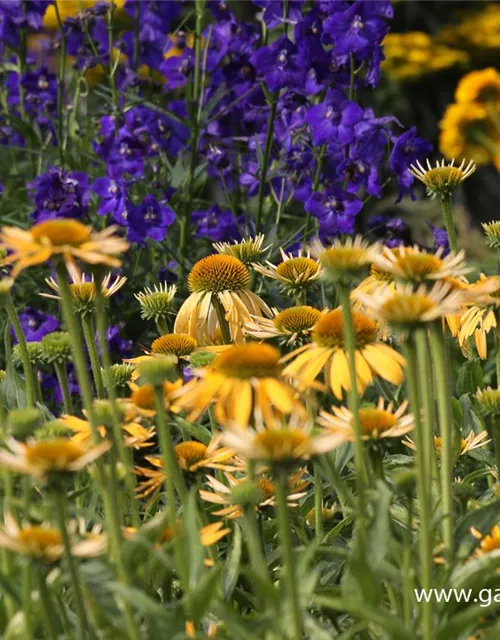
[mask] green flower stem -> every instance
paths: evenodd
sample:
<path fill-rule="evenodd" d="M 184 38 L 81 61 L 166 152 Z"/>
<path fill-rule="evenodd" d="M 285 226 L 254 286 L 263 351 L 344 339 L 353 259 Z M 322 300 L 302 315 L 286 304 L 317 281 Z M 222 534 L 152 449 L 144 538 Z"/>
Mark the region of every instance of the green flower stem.
<path fill-rule="evenodd" d="M 169 325 L 167 319 L 164 317 L 159 317 L 155 321 L 159 335 L 165 335 L 169 333 L 170 333 Z"/>
<path fill-rule="evenodd" d="M 244 533 L 248 548 L 249 555 L 252 568 L 259 574 L 262 579 L 269 581 L 268 569 L 264 554 L 263 549 L 259 526 L 258 526 L 256 510 L 253 506 L 244 507 Z"/>
<path fill-rule="evenodd" d="M 100 279 L 96 276 L 96 310 L 97 328 L 101 350 L 105 382 L 109 400 L 111 405 L 112 415 L 113 439 L 114 445 L 118 453 L 118 458 L 123 467 L 127 472 L 125 475 L 125 484 L 127 489 L 128 495 L 132 497 L 131 503 L 134 526 L 140 526 L 140 521 L 137 502 L 134 498 L 136 485 L 136 477 L 133 471 L 132 461 L 126 450 L 121 422 L 117 402 L 116 393 L 111 374 L 112 361 L 106 334 L 107 334 L 107 325 L 105 307 L 105 300 L 100 283 Z"/>
<path fill-rule="evenodd" d="M 500 482 L 500 420 L 498 416 L 493 416 L 491 423 L 491 430 L 494 443 L 495 454 L 496 458 L 497 472 L 497 481 Z"/>
<path fill-rule="evenodd" d="M 4 301 L 5 307 L 19 345 L 19 350 L 23 365 L 24 372 L 26 380 L 26 401 L 28 407 L 33 407 L 36 400 L 36 385 L 35 385 L 33 369 L 30 363 L 26 340 L 19 319 L 17 312 L 15 308 L 10 294 L 6 294 Z"/>
<path fill-rule="evenodd" d="M 412 622 L 412 606 L 414 595 L 414 591 L 412 563 L 412 549 L 413 527 L 413 498 L 410 491 L 407 497 L 408 505 L 408 515 L 407 526 L 404 535 L 404 543 L 402 563 L 403 575 L 403 617 L 406 628 L 411 628 Z"/>
<path fill-rule="evenodd" d="M 93 406 L 93 399 L 90 378 L 88 372 L 84 355 L 82 338 L 76 318 L 73 313 L 72 297 L 67 278 L 66 266 L 63 261 L 58 260 L 55 265 L 64 317 L 70 337 L 74 362 L 83 403 L 91 428 L 93 444 L 99 444 L 101 440 Z M 121 519 L 116 498 L 117 487 L 110 491 L 106 490 L 104 470 L 101 459 L 96 463 L 98 481 L 101 488 L 106 521 L 109 527 L 110 545 L 117 564 L 119 578 L 125 585 L 131 585 L 132 581 L 126 566 L 123 561 L 121 550 L 122 539 L 121 532 Z M 123 608 L 127 625 L 129 640 L 139 640 L 139 634 L 130 605 L 124 601 Z"/>
<path fill-rule="evenodd" d="M 57 521 L 63 544 L 66 561 L 68 567 L 74 593 L 79 630 L 82 638 L 88 637 L 88 624 L 80 579 L 76 563 L 71 550 L 71 545 L 66 524 L 66 495 L 65 488 L 62 487 L 54 492 L 54 504 Z"/>
<path fill-rule="evenodd" d="M 155 399 L 157 414 L 157 431 L 162 455 L 165 480 L 165 488 L 168 500 L 168 517 L 169 525 L 173 533 L 174 551 L 178 571 L 185 589 L 189 590 L 189 573 L 183 548 L 182 533 L 178 523 L 175 492 L 177 491 L 182 503 L 186 503 L 187 491 L 183 477 L 179 467 L 172 440 L 164 402 L 164 394 L 162 386 L 155 386 Z"/>
<path fill-rule="evenodd" d="M 453 219 L 452 208 L 452 204 L 451 195 L 443 195 L 440 199 L 441 211 L 448 236 L 450 245 L 451 252 L 457 252 L 458 248 L 457 243 L 457 239 L 455 227 Z"/>
<path fill-rule="evenodd" d="M 54 609 L 51 596 L 46 581 L 46 575 L 42 567 L 40 566 L 37 571 L 38 575 L 38 582 L 40 598 L 42 606 L 43 618 L 46 636 L 47 640 L 58 640 L 58 633 L 55 621 L 58 619 Z"/>
<path fill-rule="evenodd" d="M 92 315 L 88 314 L 83 314 L 81 319 L 84 337 L 88 352 L 95 386 L 98 399 L 102 399 L 105 397 L 105 393 L 101 371 L 100 361 L 95 338 L 95 329 Z"/>
<path fill-rule="evenodd" d="M 315 531 L 318 541 L 321 541 L 323 534 L 323 502 L 322 477 L 319 468 L 318 463 L 314 461 L 314 497 L 315 519 Z"/>
<path fill-rule="evenodd" d="M 54 363 L 56 374 L 62 394 L 65 413 L 69 414 L 73 414 L 73 405 L 69 386 L 69 382 L 66 367 L 66 365 L 62 363 Z"/>
<path fill-rule="evenodd" d="M 416 346 L 413 335 L 409 335 L 405 343 L 404 348 L 407 365 L 406 375 L 407 379 L 407 390 L 411 408 L 414 415 L 415 426 L 414 433 L 416 448 L 417 474 L 417 486 L 419 498 L 420 516 L 420 530 L 419 534 L 421 574 L 421 588 L 430 589 L 432 585 L 432 570 L 433 566 L 430 503 L 427 489 L 428 483 L 421 417 L 421 406 L 418 379 L 418 370 Z M 432 625 L 432 602 L 421 602 L 422 613 L 423 639 L 430 640 L 433 632 Z"/>
<path fill-rule="evenodd" d="M 61 167 L 64 168 L 65 161 L 64 154 L 65 150 L 63 113 L 64 89 L 66 69 L 66 54 L 67 42 L 66 35 L 64 31 L 63 25 L 57 1 L 54 6 L 60 37 L 60 45 L 58 71 L 57 104 L 59 148 Z"/>
<path fill-rule="evenodd" d="M 217 295 L 218 294 L 213 294 L 211 300 L 214 307 L 216 311 L 223 339 L 225 344 L 230 344 L 232 343 L 229 325 L 225 317 L 225 313 L 224 308 Z"/>
<path fill-rule="evenodd" d="M 34 636 L 33 631 L 32 606 L 31 593 L 32 595 L 32 564 L 28 561 L 23 568 L 23 609 L 26 626 L 26 636 L 27 640 L 33 640 Z"/>
<path fill-rule="evenodd" d="M 354 445 L 356 476 L 358 491 L 357 511 L 359 531 L 361 535 L 361 541 L 365 540 L 365 499 L 364 494 L 366 479 L 366 469 L 362 436 L 362 430 L 359 413 L 360 405 L 360 400 L 357 389 L 357 378 L 355 361 L 356 341 L 350 298 L 349 289 L 342 284 L 338 284 L 337 289 L 342 310 L 342 314 L 344 326 L 344 339 L 347 356 L 350 378 L 349 401 L 349 408 L 353 416 Z"/>
<path fill-rule="evenodd" d="M 445 556 L 450 564 L 453 560 L 454 550 L 453 534 L 454 525 L 452 483 L 454 462 L 453 457 L 452 440 L 451 396 L 450 392 L 448 364 L 444 333 L 440 322 L 436 322 L 431 329 L 431 342 L 433 353 L 435 357 L 434 362 L 437 402 L 441 441 L 441 476 L 443 537 L 445 548 Z"/>
<path fill-rule="evenodd" d="M 283 566 L 286 581 L 287 595 L 289 599 L 293 622 L 293 630 L 290 637 L 294 640 L 301 640 L 302 636 L 302 618 L 299 599 L 298 586 L 295 573 L 295 559 L 293 553 L 291 529 L 291 524 L 289 515 L 288 498 L 288 475 L 285 468 L 278 468 L 276 476 L 276 496 L 278 511 L 278 516 Z"/>
<path fill-rule="evenodd" d="M 259 233 L 261 229 L 265 196 L 265 191 L 274 134 L 274 127 L 277 111 L 278 96 L 275 94 L 268 95 L 268 103 L 270 110 L 267 125 L 267 132 L 262 165 L 260 168 L 260 177 L 258 193 L 258 201 L 255 228 L 256 233 Z"/>
<path fill-rule="evenodd" d="M 118 94 L 115 79 L 115 73 L 117 65 L 113 58 L 114 55 L 113 50 L 113 29 L 114 7 L 113 3 L 110 3 L 107 14 L 107 28 L 108 36 L 109 58 L 108 76 L 112 98 L 113 112 L 115 119 L 115 127 L 118 128 L 119 122 L 118 123 L 119 105 Z"/>
<path fill-rule="evenodd" d="M 419 376 L 419 386 L 422 398 L 423 418 L 423 435 L 424 453 L 427 471 L 429 496 L 431 494 L 431 478 L 438 479 L 438 470 L 434 444 L 434 410 L 433 399 L 430 385 L 432 380 L 428 341 L 426 328 L 418 328 L 415 333 L 415 340 L 417 352 Z"/>

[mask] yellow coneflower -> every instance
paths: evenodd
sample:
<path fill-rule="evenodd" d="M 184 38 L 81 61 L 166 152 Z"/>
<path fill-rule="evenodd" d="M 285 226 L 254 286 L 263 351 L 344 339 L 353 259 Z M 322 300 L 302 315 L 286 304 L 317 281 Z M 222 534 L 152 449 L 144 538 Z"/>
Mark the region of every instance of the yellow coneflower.
<path fill-rule="evenodd" d="M 273 425 L 280 421 L 283 415 L 289 415 L 292 411 L 303 412 L 303 407 L 296 397 L 297 393 L 294 388 L 281 378 L 280 352 L 274 347 L 268 344 L 249 343 L 233 346 L 217 356 L 210 366 L 194 371 L 197 378 L 186 385 L 175 394 L 176 408 L 189 410 L 188 420 L 197 420 L 213 401 L 216 420 L 222 425 L 245 427 L 251 422 Z"/>
<path fill-rule="evenodd" d="M 460 326 L 458 334 L 458 341 L 462 351 L 466 352 L 469 339 L 473 336 L 479 357 L 482 359 L 487 359 L 487 334 L 493 329 L 497 328 L 497 310 L 500 305 L 500 276 L 495 276 L 487 277 L 482 273 L 476 287 L 480 294 L 482 287 L 486 292 L 482 295 L 478 295 L 472 305 L 462 315 L 460 321 Z M 496 289 L 492 290 L 494 286 Z"/>
<path fill-rule="evenodd" d="M 449 164 L 445 164 L 445 160 L 436 161 L 436 167 L 432 167 L 429 160 L 427 158 L 427 169 L 418 161 L 409 168 L 410 173 L 425 185 L 427 194 L 432 198 L 451 195 L 461 184 L 465 180 L 473 174 L 477 168 L 475 164 L 471 159 L 468 163 L 464 158 L 459 166 L 454 166 L 454 158 Z"/>
<path fill-rule="evenodd" d="M 179 466 L 185 473 L 193 474 L 202 469 L 216 469 L 229 471 L 241 468 L 242 464 L 235 460 L 235 452 L 229 448 L 220 446 L 220 437 L 214 437 L 208 445 L 195 441 L 185 441 L 175 445 L 174 449 Z M 136 473 L 143 476 L 147 479 L 139 484 L 137 488 L 138 497 L 145 497 L 152 493 L 156 493 L 162 487 L 165 480 L 165 475 L 162 458 L 146 456 L 146 460 L 151 464 L 151 468 L 140 466 L 136 467 Z"/>
<path fill-rule="evenodd" d="M 462 456 L 475 449 L 483 447 L 490 442 L 487 431 L 484 430 L 477 434 L 472 430 L 466 437 L 460 440 L 460 447 L 457 454 L 458 456 Z M 442 440 L 440 436 L 434 436 L 434 447 L 437 455 L 441 456 Z M 409 438 L 408 438 L 402 442 L 406 446 L 412 449 L 416 449 L 415 443 Z"/>
<path fill-rule="evenodd" d="M 446 316 L 459 314 L 467 298 L 463 290 L 455 288 L 447 281 L 437 281 L 430 290 L 424 285 L 420 285 L 416 290 L 411 284 L 403 286 L 397 286 L 394 290 L 388 289 L 376 296 L 371 296 L 364 294 L 358 294 L 358 299 L 372 316 L 380 322 L 401 328 L 416 326 L 433 321 Z"/>
<path fill-rule="evenodd" d="M 154 427 L 147 428 L 136 422 L 128 422 L 122 425 L 122 429 L 124 433 L 124 443 L 126 447 L 137 449 L 146 447 L 150 447 L 154 445 L 154 438 L 156 431 Z M 92 441 L 92 429 L 90 423 L 86 420 L 81 419 L 75 416 L 68 415 L 64 415 L 58 419 L 58 422 L 69 429 L 74 434 L 70 440 L 80 446 L 89 446 Z M 102 424 L 98 429 L 102 438 L 106 438 L 106 429 Z"/>
<path fill-rule="evenodd" d="M 128 250 L 128 244 L 124 239 L 114 235 L 117 227 L 112 225 L 99 232 L 93 232 L 91 228 L 73 219 L 55 219 L 41 222 L 33 226 L 29 231 L 14 227 L 3 227 L 0 232 L 0 248 L 5 250 L 10 254 L 2 260 L 2 264 L 13 264 L 12 277 L 16 277 L 20 271 L 28 267 L 44 263 L 54 256 L 61 256 L 65 261 L 69 271 L 76 279 L 80 273 L 76 263 L 76 259 L 91 265 L 104 265 L 115 269 L 122 264 L 116 256 Z"/>
<path fill-rule="evenodd" d="M 146 351 L 146 355 L 140 356 L 134 358 L 124 359 L 125 363 L 136 365 L 149 360 L 157 356 L 172 355 L 177 360 L 188 358 L 197 348 L 197 340 L 188 334 L 182 334 L 169 333 L 156 338 L 152 343 L 150 349 Z"/>
<path fill-rule="evenodd" d="M 223 508 L 212 512 L 212 515 L 235 519 L 243 515 L 243 507 L 235 503 L 232 497 L 232 490 L 248 481 L 247 478 L 237 478 L 229 472 L 224 472 L 228 485 L 221 482 L 212 476 L 207 476 L 207 483 L 211 490 L 200 490 L 199 494 L 202 499 L 209 503 L 223 506 Z M 306 488 L 310 485 L 310 481 L 303 478 L 307 469 L 302 469 L 289 477 L 289 492 L 287 496 L 289 507 L 297 507 L 301 499 L 307 495 Z M 255 509 L 262 509 L 268 506 L 276 506 L 276 485 L 270 478 L 262 477 L 255 482 L 261 499 Z"/>
<path fill-rule="evenodd" d="M 446 278 L 459 278 L 472 270 L 465 262 L 465 251 L 454 254 L 451 253 L 444 257 L 442 246 L 434 253 L 429 253 L 416 245 L 413 247 L 399 247 L 390 252 L 386 252 L 375 257 L 373 261 L 378 268 L 385 273 L 389 273 L 396 280 L 418 284 L 442 280 Z"/>
<path fill-rule="evenodd" d="M 84 273 L 79 274 L 73 274 L 72 278 L 73 282 L 69 284 L 74 306 L 76 312 L 80 314 L 90 313 L 94 311 L 97 293 L 93 274 L 90 278 Z M 111 273 L 107 273 L 102 280 L 101 290 L 104 297 L 109 298 L 122 288 L 128 278 L 121 276 L 117 276 L 111 282 Z M 57 300 L 61 300 L 59 285 L 55 279 L 51 277 L 45 280 L 49 287 L 54 290 L 56 294 L 41 293 L 40 296 Z"/>
<path fill-rule="evenodd" d="M 384 438 L 399 438 L 406 434 L 413 429 L 414 425 L 413 415 L 409 414 L 405 415 L 409 403 L 405 400 L 395 412 L 392 402 L 385 406 L 384 398 L 380 397 L 376 407 L 364 407 L 359 410 L 359 415 L 363 440 L 376 440 Z M 345 407 L 338 408 L 332 405 L 333 415 L 322 410 L 318 419 L 318 424 L 343 436 L 345 441 L 355 442 L 355 437 L 353 426 L 353 414 Z"/>
<path fill-rule="evenodd" d="M 494 108 L 500 107 L 500 73 L 493 67 L 483 69 L 469 72 L 460 79 L 455 92 L 455 97 L 457 102 L 466 104 L 477 103 L 491 104 Z"/>
<path fill-rule="evenodd" d="M 313 243 L 311 248 L 313 256 L 319 259 L 322 266 L 325 270 L 327 277 L 334 281 L 349 285 L 360 280 L 363 274 L 374 261 L 380 251 L 380 244 L 371 244 L 360 236 L 353 237 L 355 238 L 339 239 L 335 239 L 333 245 L 326 249 L 318 239 Z"/>
<path fill-rule="evenodd" d="M 220 325 L 217 313 L 222 312 L 228 325 L 232 341 L 243 341 L 242 327 L 252 316 L 271 315 L 270 309 L 262 299 L 250 290 L 250 272 L 242 262 L 233 256 L 228 255 L 214 254 L 199 260 L 192 269 L 188 277 L 188 287 L 192 293 L 184 303 L 178 313 L 174 327 L 174 333 L 186 333 L 195 338 L 199 344 L 207 343 Z"/>
<path fill-rule="evenodd" d="M 476 550 L 474 555 L 481 556 L 490 552 L 500 550 L 500 525 L 494 525 L 490 532 L 484 535 L 475 527 L 470 527 L 471 534 L 478 540 L 480 540 L 479 546 Z"/>
<path fill-rule="evenodd" d="M 324 312 L 322 312 L 310 306 L 302 305 L 288 308 L 281 311 L 272 308 L 273 318 L 256 317 L 246 324 L 244 328 L 245 334 L 260 340 L 272 338 L 276 338 L 280 339 L 287 344 L 292 344 L 309 337 L 314 326 Z"/>
<path fill-rule="evenodd" d="M 7 513 L 5 517 L 5 525 L 0 530 L 0 547 L 15 553 L 33 558 L 45 563 L 52 563 L 60 560 L 64 553 L 63 541 L 59 531 L 49 526 L 32 525 L 26 524 L 19 526 L 11 514 Z M 70 538 L 71 555 L 78 557 L 91 557 L 99 555 L 105 551 L 107 541 L 105 536 L 99 535 L 91 535 L 86 539 L 76 540 Z"/>
<path fill-rule="evenodd" d="M 156 415 L 155 393 L 153 385 L 149 384 L 138 385 L 130 381 L 129 386 L 132 392 L 129 400 L 130 402 L 129 408 L 134 411 L 137 415 L 150 418 Z M 174 382 L 165 381 L 163 385 L 165 402 L 165 407 L 170 409 L 173 394 L 181 388 L 183 383 L 182 379 L 179 379 Z"/>
<path fill-rule="evenodd" d="M 299 426 L 291 425 L 287 427 L 257 430 L 251 429 L 242 429 L 227 431 L 222 435 L 223 441 L 228 446 L 232 448 L 240 455 L 248 460 L 262 461 L 271 465 L 286 465 L 299 463 L 332 450 L 341 444 L 342 440 L 340 436 L 324 429 L 317 431 L 315 435 L 311 435 L 312 426 L 310 423 L 302 424 L 298 422 Z"/>
<path fill-rule="evenodd" d="M 298 255 L 288 254 L 280 247 L 280 252 L 282 260 L 277 266 L 269 261 L 262 265 L 256 263 L 253 265 L 256 271 L 268 277 L 278 281 L 282 285 L 283 289 L 292 293 L 300 291 L 309 286 L 318 280 L 322 274 L 322 270 L 318 261 L 312 258 L 308 250 L 304 255 L 300 249 Z"/>
<path fill-rule="evenodd" d="M 356 302 L 358 293 L 368 294 L 375 296 L 381 292 L 386 290 L 387 287 L 394 289 L 396 285 L 393 274 L 382 269 L 378 265 L 371 263 L 370 270 L 368 277 L 361 281 L 357 287 L 352 292 L 352 298 L 354 302 Z M 381 256 L 390 259 L 396 250 L 395 248 L 384 247 L 381 252 Z M 402 248 L 397 248 L 401 251 L 402 251 Z"/>
<path fill-rule="evenodd" d="M 300 347 L 284 357 L 283 361 L 292 360 L 283 371 L 283 376 L 289 376 L 305 387 L 314 386 L 314 382 L 322 370 L 327 384 L 337 398 L 342 399 L 343 390 L 349 391 L 351 384 L 347 356 L 344 340 L 344 325 L 342 311 L 340 307 L 321 317 L 312 331 L 312 343 Z M 353 311 L 354 330 L 356 337 L 356 366 L 358 390 L 361 394 L 377 375 L 394 384 L 401 384 L 404 378 L 403 369 L 405 361 L 401 355 L 386 344 L 379 341 L 377 324 L 364 313 Z"/>
<path fill-rule="evenodd" d="M 219 254 L 230 255 L 238 259 L 246 265 L 251 264 L 259 260 L 263 253 L 269 249 L 271 245 L 263 247 L 265 237 L 264 234 L 259 234 L 254 237 L 249 236 L 240 241 L 234 241 L 233 243 L 223 242 L 213 243 L 213 247 Z"/>
<path fill-rule="evenodd" d="M 74 442 L 67 438 L 52 438 L 38 441 L 32 440 L 26 440 L 26 442 L 19 442 L 11 438 L 6 443 L 10 451 L 0 450 L 0 466 L 22 473 L 42 478 L 54 473 L 69 473 L 79 471 L 103 455 L 111 446 L 111 442 L 106 442 L 93 446 L 83 446 Z"/>
<path fill-rule="evenodd" d="M 211 546 L 228 534 L 232 530 L 225 528 L 221 521 L 217 521 L 203 527 L 199 531 L 201 544 L 204 546 Z M 155 537 L 157 544 L 162 544 L 170 542 L 174 539 L 175 533 L 171 527 L 163 527 L 158 530 Z M 134 527 L 127 527 L 123 529 L 123 534 L 126 539 L 132 539 L 146 529 L 155 529 L 158 525 L 153 521 L 139 530 Z M 176 528 L 182 537 L 182 521 L 176 523 Z M 212 562 L 205 562 L 210 566 Z"/>

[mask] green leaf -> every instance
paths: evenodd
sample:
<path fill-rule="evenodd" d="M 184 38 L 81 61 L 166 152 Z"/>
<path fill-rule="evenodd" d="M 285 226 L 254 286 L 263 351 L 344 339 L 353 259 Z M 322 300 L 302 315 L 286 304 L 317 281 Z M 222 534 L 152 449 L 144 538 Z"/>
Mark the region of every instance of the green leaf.
<path fill-rule="evenodd" d="M 205 427 L 197 423 L 190 422 L 183 418 L 179 416 L 174 416 L 175 421 L 181 428 L 189 433 L 189 435 L 195 438 L 204 444 L 208 444 L 211 440 L 212 436 L 209 430 Z"/>
<path fill-rule="evenodd" d="M 228 600 L 231 596 L 236 586 L 240 572 L 240 568 L 242 552 L 242 535 L 240 526 L 235 525 L 234 530 L 234 534 L 232 540 L 232 549 L 226 563 L 223 580 L 223 596 L 225 600 Z"/>
<path fill-rule="evenodd" d="M 4 341 L 6 365 L 6 376 L 0 387 L 0 391 L 3 397 L 4 404 L 6 409 L 22 408 L 26 407 L 26 394 L 25 389 L 26 387 L 24 379 L 19 376 L 15 370 L 12 361 L 12 350 L 10 330 L 10 322 L 5 328 L 4 337 Z"/>
<path fill-rule="evenodd" d="M 205 553 L 201 541 L 198 522 L 197 495 L 197 488 L 193 486 L 185 504 L 183 524 L 183 543 L 185 554 L 185 559 L 188 567 L 190 588 L 195 588 L 204 569 L 204 559 Z"/>
<path fill-rule="evenodd" d="M 484 384 L 483 370 L 479 358 L 473 358 L 475 359 L 468 360 L 460 367 L 457 378 L 456 389 L 457 394 L 459 397 L 465 395 L 463 394 L 475 393 L 478 388 L 483 388 Z"/>
<path fill-rule="evenodd" d="M 372 570 L 376 573 L 385 559 L 387 554 L 390 536 L 390 507 L 392 499 L 392 493 L 386 484 L 379 480 L 376 484 L 377 494 L 374 503 L 374 512 L 375 516 L 369 527 L 370 534 L 367 540 L 367 557 Z"/>
<path fill-rule="evenodd" d="M 194 588 L 189 593 L 187 597 L 188 608 L 189 614 L 195 623 L 199 621 L 205 613 L 217 591 L 216 584 L 221 574 L 221 567 L 214 567 L 205 572 Z"/>
<path fill-rule="evenodd" d="M 468 540 L 469 544 L 465 552 L 469 555 L 478 544 L 476 539 L 471 535 L 470 531 L 471 527 L 475 527 L 483 534 L 489 532 L 497 522 L 500 516 L 500 499 L 495 501 L 479 509 L 477 509 L 465 515 L 458 523 L 455 530 L 455 534 L 454 538 L 456 548 L 462 543 Z"/>

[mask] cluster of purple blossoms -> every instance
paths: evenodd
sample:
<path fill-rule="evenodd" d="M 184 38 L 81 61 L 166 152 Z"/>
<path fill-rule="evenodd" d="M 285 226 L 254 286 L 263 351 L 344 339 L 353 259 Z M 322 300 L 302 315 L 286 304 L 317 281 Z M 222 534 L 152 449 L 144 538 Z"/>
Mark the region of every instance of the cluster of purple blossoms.
<path fill-rule="evenodd" d="M 88 184 L 88 176 L 83 172 L 66 172 L 56 167 L 49 167 L 48 171 L 40 175 L 28 186 L 33 195 L 36 208 L 32 215 L 33 221 L 38 222 L 48 219 L 60 217 L 69 218 L 81 218 L 87 214 L 91 194 Z"/>

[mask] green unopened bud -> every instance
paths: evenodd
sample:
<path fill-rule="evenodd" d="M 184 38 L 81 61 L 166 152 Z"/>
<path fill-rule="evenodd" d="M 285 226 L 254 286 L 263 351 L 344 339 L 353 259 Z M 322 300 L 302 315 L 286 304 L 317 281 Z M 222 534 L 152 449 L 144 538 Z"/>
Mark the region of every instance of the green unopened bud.
<path fill-rule="evenodd" d="M 16 439 L 23 441 L 34 434 L 37 429 L 43 424 L 43 417 L 41 411 L 35 408 L 25 408 L 23 409 L 14 409 L 9 412 L 7 420 L 10 434 Z"/>
<path fill-rule="evenodd" d="M 114 413 L 112 403 L 108 400 L 96 399 L 93 403 L 95 418 L 97 422 L 107 428 L 112 428 L 114 420 Z M 122 422 L 125 415 L 125 408 L 117 403 L 116 408 L 118 420 Z"/>
<path fill-rule="evenodd" d="M 6 378 L 6 374 L 7 375 L 5 370 L 1 370 L 0 368 L 0 384 L 3 383 Z"/>
<path fill-rule="evenodd" d="M 486 389 L 477 391 L 475 395 L 475 399 L 478 405 L 480 411 L 483 415 L 491 417 L 496 417 L 500 416 L 500 389 L 494 389 L 488 386 Z"/>
<path fill-rule="evenodd" d="M 190 363 L 193 368 L 201 368 L 209 366 L 216 359 L 217 355 L 215 352 L 201 351 L 192 354 L 190 358 Z"/>
<path fill-rule="evenodd" d="M 114 364 L 108 369 L 108 373 L 111 379 L 111 384 L 115 387 L 122 389 L 126 387 L 129 382 L 130 382 L 134 368 L 132 365 L 123 363 L 125 364 Z"/>
<path fill-rule="evenodd" d="M 254 263 L 258 263 L 263 261 L 263 255 L 271 245 L 263 247 L 265 237 L 263 234 L 259 234 L 254 237 L 250 236 L 238 242 L 236 241 L 232 244 L 228 242 L 224 242 L 214 243 L 213 245 L 216 251 L 220 254 L 234 256 L 242 262 L 247 265 Z"/>
<path fill-rule="evenodd" d="M 172 309 L 174 298 L 177 288 L 175 285 L 169 285 L 166 283 L 162 283 L 151 288 L 147 287 L 142 291 L 136 294 L 135 297 L 138 301 L 141 308 L 141 317 L 144 319 L 158 321 L 166 318 L 172 313 Z"/>
<path fill-rule="evenodd" d="M 67 427 L 63 424 L 57 420 L 53 420 L 46 423 L 36 431 L 36 438 L 40 440 L 48 438 L 55 438 L 60 437 L 67 436 L 69 431 Z"/>
<path fill-rule="evenodd" d="M 250 507 L 255 507 L 262 501 L 262 493 L 258 486 L 254 482 L 246 481 L 233 487 L 231 491 L 231 503 L 243 507 L 241 508 Z"/>
<path fill-rule="evenodd" d="M 38 365 L 42 364 L 45 360 L 44 359 L 43 350 L 41 342 L 28 342 L 26 344 L 28 355 L 29 362 L 33 365 Z M 16 344 L 12 351 L 12 361 L 15 367 L 19 368 L 23 366 L 23 360 L 22 358 L 19 344 Z"/>
<path fill-rule="evenodd" d="M 410 494 L 413 492 L 416 482 L 416 475 L 414 470 L 407 470 L 405 471 L 400 471 L 393 473 L 391 477 L 397 491 L 403 494 Z"/>
<path fill-rule="evenodd" d="M 141 381 L 154 386 L 161 386 L 165 380 L 172 379 L 175 377 L 175 372 L 176 360 L 174 356 L 168 355 L 163 356 L 157 356 L 149 360 L 143 362 L 139 365 L 138 369 Z"/>
<path fill-rule="evenodd" d="M 71 343 L 69 334 L 65 332 L 52 332 L 44 337 L 41 342 L 42 346 L 44 361 L 50 364 L 63 364 L 69 361 L 71 357 Z"/>
<path fill-rule="evenodd" d="M 0 278 L 0 307 L 3 307 L 7 299 L 14 284 L 14 280 L 10 278 Z"/>
<path fill-rule="evenodd" d="M 494 249 L 500 249 L 500 222 L 499 220 L 486 223 L 481 223 L 486 236 L 486 244 L 490 247 Z"/>

